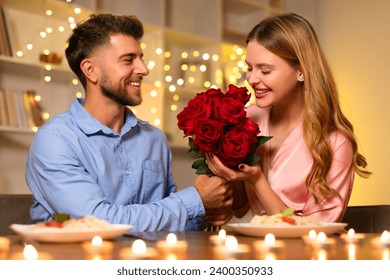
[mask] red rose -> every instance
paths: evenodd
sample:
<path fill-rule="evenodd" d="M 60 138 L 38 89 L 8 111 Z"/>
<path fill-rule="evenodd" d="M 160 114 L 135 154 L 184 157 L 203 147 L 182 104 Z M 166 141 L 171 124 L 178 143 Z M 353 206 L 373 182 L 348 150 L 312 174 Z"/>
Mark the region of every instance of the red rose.
<path fill-rule="evenodd" d="M 226 97 L 220 100 L 220 106 L 218 112 L 217 111 L 219 121 L 225 125 L 235 125 L 243 121 L 246 117 L 246 113 L 244 105 L 240 102 L 232 98 L 228 98 Z"/>
<path fill-rule="evenodd" d="M 232 168 L 236 168 L 241 163 L 245 162 L 246 159 L 250 154 L 255 152 L 256 148 L 253 142 L 253 136 L 249 133 L 240 127 L 235 127 L 226 133 L 219 151 L 217 155 L 221 161 L 223 163 L 227 166 Z"/>
<path fill-rule="evenodd" d="M 251 95 L 249 94 L 248 93 L 248 89 L 245 87 L 237 87 L 231 84 L 229 85 L 229 89 L 225 94 L 226 97 L 231 97 L 242 103 L 244 106 L 250 99 Z"/>
<path fill-rule="evenodd" d="M 219 146 L 224 134 L 224 129 L 221 123 L 217 121 L 210 119 L 206 118 L 202 118 L 196 121 L 194 132 L 195 132 L 194 144 L 203 152 L 210 152 L 215 153 Z"/>

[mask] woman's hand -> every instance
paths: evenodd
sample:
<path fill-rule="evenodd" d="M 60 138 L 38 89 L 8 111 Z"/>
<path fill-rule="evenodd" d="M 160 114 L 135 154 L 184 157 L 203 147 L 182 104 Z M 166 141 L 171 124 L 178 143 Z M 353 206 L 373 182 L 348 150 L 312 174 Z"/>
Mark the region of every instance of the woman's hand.
<path fill-rule="evenodd" d="M 223 178 L 229 181 L 245 181 L 253 185 L 260 179 L 263 174 L 261 168 L 258 164 L 251 166 L 244 164 L 239 164 L 239 170 L 237 171 L 227 167 L 219 160 L 217 156 L 213 155 L 214 154 L 207 153 L 206 158 L 208 166 L 213 173 L 214 174 Z"/>

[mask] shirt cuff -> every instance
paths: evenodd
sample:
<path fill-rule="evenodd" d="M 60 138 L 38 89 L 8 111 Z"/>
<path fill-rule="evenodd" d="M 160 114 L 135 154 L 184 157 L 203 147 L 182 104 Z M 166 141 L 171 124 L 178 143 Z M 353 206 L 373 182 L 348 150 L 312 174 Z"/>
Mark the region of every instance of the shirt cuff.
<path fill-rule="evenodd" d="M 172 194 L 178 197 L 183 203 L 185 206 L 187 210 L 188 215 L 190 219 L 201 216 L 205 216 L 205 209 L 202 201 L 197 190 L 196 191 L 195 187 L 191 186 Z"/>

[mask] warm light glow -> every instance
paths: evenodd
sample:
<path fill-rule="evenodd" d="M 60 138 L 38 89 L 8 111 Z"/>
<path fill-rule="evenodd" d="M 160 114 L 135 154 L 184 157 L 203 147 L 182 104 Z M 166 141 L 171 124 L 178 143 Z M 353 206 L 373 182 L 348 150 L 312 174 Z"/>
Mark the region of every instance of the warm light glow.
<path fill-rule="evenodd" d="M 81 13 L 81 9 L 77 7 L 74 9 L 75 14 L 80 14 Z"/>
<path fill-rule="evenodd" d="M 319 232 L 317 236 L 317 238 L 316 236 L 318 242 L 324 242 L 326 239 L 327 238 L 325 233 L 323 232 Z"/>
<path fill-rule="evenodd" d="M 134 241 L 132 245 L 132 252 L 135 254 L 145 254 L 147 249 L 146 244 L 143 240 L 139 239 L 138 239 Z"/>
<path fill-rule="evenodd" d="M 356 246 L 352 243 L 348 245 L 348 256 L 349 260 L 355 260 L 356 258 Z"/>
<path fill-rule="evenodd" d="M 92 239 L 92 245 L 95 246 L 101 246 L 103 243 L 103 241 L 101 237 L 99 236 L 94 236 Z"/>
<path fill-rule="evenodd" d="M 46 66 L 45 64 L 45 68 L 47 71 L 51 71 L 52 69 L 51 65 L 47 64 Z"/>
<path fill-rule="evenodd" d="M 58 27 L 59 32 L 64 32 L 65 31 L 65 27 L 61 25 L 61 26 Z"/>
<path fill-rule="evenodd" d="M 203 72 L 204 72 L 208 69 L 207 68 L 205 65 L 201 65 L 200 67 L 200 71 Z"/>
<path fill-rule="evenodd" d="M 195 72 L 197 68 L 196 65 L 191 65 L 190 67 L 190 71 L 193 72 Z"/>
<path fill-rule="evenodd" d="M 351 228 L 352 229 L 349 229 L 347 234 L 349 238 L 353 238 L 355 234 L 355 230 Z"/>
<path fill-rule="evenodd" d="M 317 259 L 320 260 L 327 260 L 327 254 L 326 250 L 322 249 L 320 249 L 319 251 L 318 249 L 317 255 Z"/>
<path fill-rule="evenodd" d="M 219 60 L 219 55 L 215 54 L 212 56 L 212 60 L 216 62 L 217 61 Z"/>
<path fill-rule="evenodd" d="M 70 26 L 71 29 L 74 29 L 76 27 L 76 23 L 71 23 Z"/>
<path fill-rule="evenodd" d="M 390 260 L 390 250 L 389 248 L 385 248 L 382 253 L 382 260 Z"/>
<path fill-rule="evenodd" d="M 45 12 L 47 16 L 51 16 L 53 13 L 53 11 L 51 10 L 46 10 L 46 12 Z"/>
<path fill-rule="evenodd" d="M 177 83 L 180 87 L 181 86 L 184 84 L 184 80 L 181 78 L 180 77 L 177 81 Z"/>
<path fill-rule="evenodd" d="M 147 69 L 152 69 L 156 66 L 156 62 L 152 60 L 150 61 L 149 62 L 147 67 L 149 68 Z"/>
<path fill-rule="evenodd" d="M 45 111 L 42 115 L 43 119 L 48 120 L 50 118 L 50 114 L 46 112 Z"/>
<path fill-rule="evenodd" d="M 156 90 L 152 90 L 150 93 L 150 94 L 152 97 L 156 97 L 157 95 L 158 94 Z"/>
<path fill-rule="evenodd" d="M 78 85 L 79 83 L 78 79 L 72 79 L 72 84 L 74 85 Z"/>
<path fill-rule="evenodd" d="M 175 234 L 173 233 L 169 233 L 167 236 L 166 241 L 168 245 L 173 245 L 177 244 L 177 238 Z"/>
<path fill-rule="evenodd" d="M 153 106 L 150 110 L 150 111 L 152 114 L 156 114 L 157 113 L 157 109 L 154 107 Z"/>
<path fill-rule="evenodd" d="M 78 98 L 82 98 L 83 95 L 82 92 L 78 91 L 76 93 L 76 97 Z"/>
<path fill-rule="evenodd" d="M 49 55 L 50 53 L 51 52 L 47 49 L 44 49 L 42 52 L 44 53 L 42 54 Z"/>
<path fill-rule="evenodd" d="M 47 27 L 46 30 L 46 32 L 50 34 L 51 32 L 52 34 L 53 30 L 51 27 Z"/>
<path fill-rule="evenodd" d="M 33 132 L 37 132 L 38 131 L 38 127 L 37 126 L 33 126 L 32 129 Z"/>
<path fill-rule="evenodd" d="M 237 249 L 238 247 L 238 242 L 236 238 L 237 237 L 232 236 L 228 236 L 225 241 L 225 248 L 228 249 Z"/>
<path fill-rule="evenodd" d="M 182 63 L 181 68 L 183 71 L 187 71 L 188 69 L 188 65 L 187 64 L 183 64 Z"/>
<path fill-rule="evenodd" d="M 218 233 L 219 239 L 225 239 L 226 237 L 226 231 L 224 229 L 220 229 L 222 230 L 219 230 L 219 235 Z"/>
<path fill-rule="evenodd" d="M 264 239 L 264 243 L 267 245 L 274 245 L 275 243 L 275 238 L 273 234 L 269 233 L 267 234 L 266 235 Z"/>
<path fill-rule="evenodd" d="M 33 98 L 38 102 L 43 98 L 39 95 L 37 95 Z"/>
<path fill-rule="evenodd" d="M 155 81 L 154 85 L 156 85 L 154 86 L 158 88 L 161 87 L 162 84 L 161 81 Z"/>
<path fill-rule="evenodd" d="M 155 52 L 157 55 L 161 55 L 163 52 L 164 51 L 160 48 L 157 48 Z"/>
<path fill-rule="evenodd" d="M 169 86 L 169 91 L 171 92 L 175 92 L 176 90 L 176 86 L 172 85 Z"/>
<path fill-rule="evenodd" d="M 193 56 L 195 57 L 199 57 L 200 53 L 200 52 L 196 50 L 194 51 L 193 52 Z"/>
<path fill-rule="evenodd" d="M 52 76 L 45 76 L 44 78 L 45 82 L 50 82 L 52 78 L 50 77 Z"/>
<path fill-rule="evenodd" d="M 229 57 L 229 59 L 233 61 L 236 60 L 237 56 L 234 54 L 230 54 Z"/>
<path fill-rule="evenodd" d="M 172 97 L 172 98 L 174 101 L 178 101 L 180 98 L 181 97 L 177 94 L 174 94 Z"/>
<path fill-rule="evenodd" d="M 181 56 L 183 59 L 188 58 L 188 53 L 187 52 L 183 52 L 182 51 Z"/>
<path fill-rule="evenodd" d="M 316 239 L 317 233 L 316 235 L 316 231 L 312 229 L 312 230 L 309 231 L 308 235 L 310 239 Z"/>
<path fill-rule="evenodd" d="M 237 55 L 242 55 L 243 53 L 243 49 L 239 47 L 238 47 L 235 52 L 236 52 Z"/>
<path fill-rule="evenodd" d="M 42 31 L 41 30 L 40 35 L 43 39 L 44 38 L 47 36 L 46 32 Z"/>
<path fill-rule="evenodd" d="M 166 76 L 165 77 L 165 81 L 169 83 L 170 82 L 172 81 L 172 76 L 168 75 Z"/>
<path fill-rule="evenodd" d="M 205 83 L 204 81 L 204 86 L 205 88 L 209 88 L 211 85 L 212 84 L 208 81 L 206 81 Z"/>
<path fill-rule="evenodd" d="M 26 47 L 28 50 L 32 50 L 33 48 L 33 44 L 29 43 L 29 45 L 28 43 Z"/>
<path fill-rule="evenodd" d="M 389 240 L 389 233 L 386 229 L 382 234 L 380 240 L 383 242 L 388 242 Z"/>
<path fill-rule="evenodd" d="M 169 58 L 171 55 L 172 54 L 168 51 L 167 50 L 164 54 L 165 59 L 166 58 Z"/>
<path fill-rule="evenodd" d="M 174 104 L 170 106 L 171 111 L 173 111 L 173 112 L 177 110 L 177 105 Z"/>
<path fill-rule="evenodd" d="M 140 45 L 142 47 L 140 48 L 144 50 L 145 48 L 146 50 L 146 45 L 143 41 Z"/>
<path fill-rule="evenodd" d="M 68 17 L 68 22 L 70 23 L 74 23 L 75 22 L 75 18 L 73 17 Z"/>
<path fill-rule="evenodd" d="M 192 84 L 195 83 L 195 78 L 193 77 L 189 77 L 188 80 L 188 82 Z"/>
<path fill-rule="evenodd" d="M 165 64 L 163 68 L 165 72 L 166 70 L 166 72 L 170 70 L 170 68 L 171 68 L 169 64 L 166 64 L 166 66 Z"/>
<path fill-rule="evenodd" d="M 207 53 L 204 53 L 202 56 L 202 57 L 204 60 L 208 60 L 210 57 L 211 56 Z"/>
<path fill-rule="evenodd" d="M 29 244 L 25 246 L 23 252 L 24 258 L 27 260 L 37 260 L 38 258 L 38 253 L 34 246 L 30 244 Z"/>
<path fill-rule="evenodd" d="M 156 119 L 153 121 L 154 125 L 159 126 L 161 124 L 161 120 L 160 119 Z"/>

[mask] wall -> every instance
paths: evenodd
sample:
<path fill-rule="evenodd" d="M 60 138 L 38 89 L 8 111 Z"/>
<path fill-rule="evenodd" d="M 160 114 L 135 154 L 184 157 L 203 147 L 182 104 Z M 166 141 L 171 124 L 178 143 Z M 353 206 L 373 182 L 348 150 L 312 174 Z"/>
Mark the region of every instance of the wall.
<path fill-rule="evenodd" d="M 390 111 L 388 107 L 390 103 L 390 87 L 388 70 L 390 65 L 390 57 L 389 53 L 390 47 L 390 1 L 384 0 L 367 1 L 363 0 L 319 0 L 319 29 L 320 39 L 333 71 L 340 91 L 340 96 L 343 110 L 354 126 L 360 145 L 361 150 L 368 162 L 369 169 L 374 174 L 368 179 L 356 178 L 351 198 L 350 205 L 390 204 L 390 189 L 388 185 L 390 178 L 389 168 L 390 164 L 390 148 L 388 141 L 390 134 L 388 127 L 390 120 Z"/>

